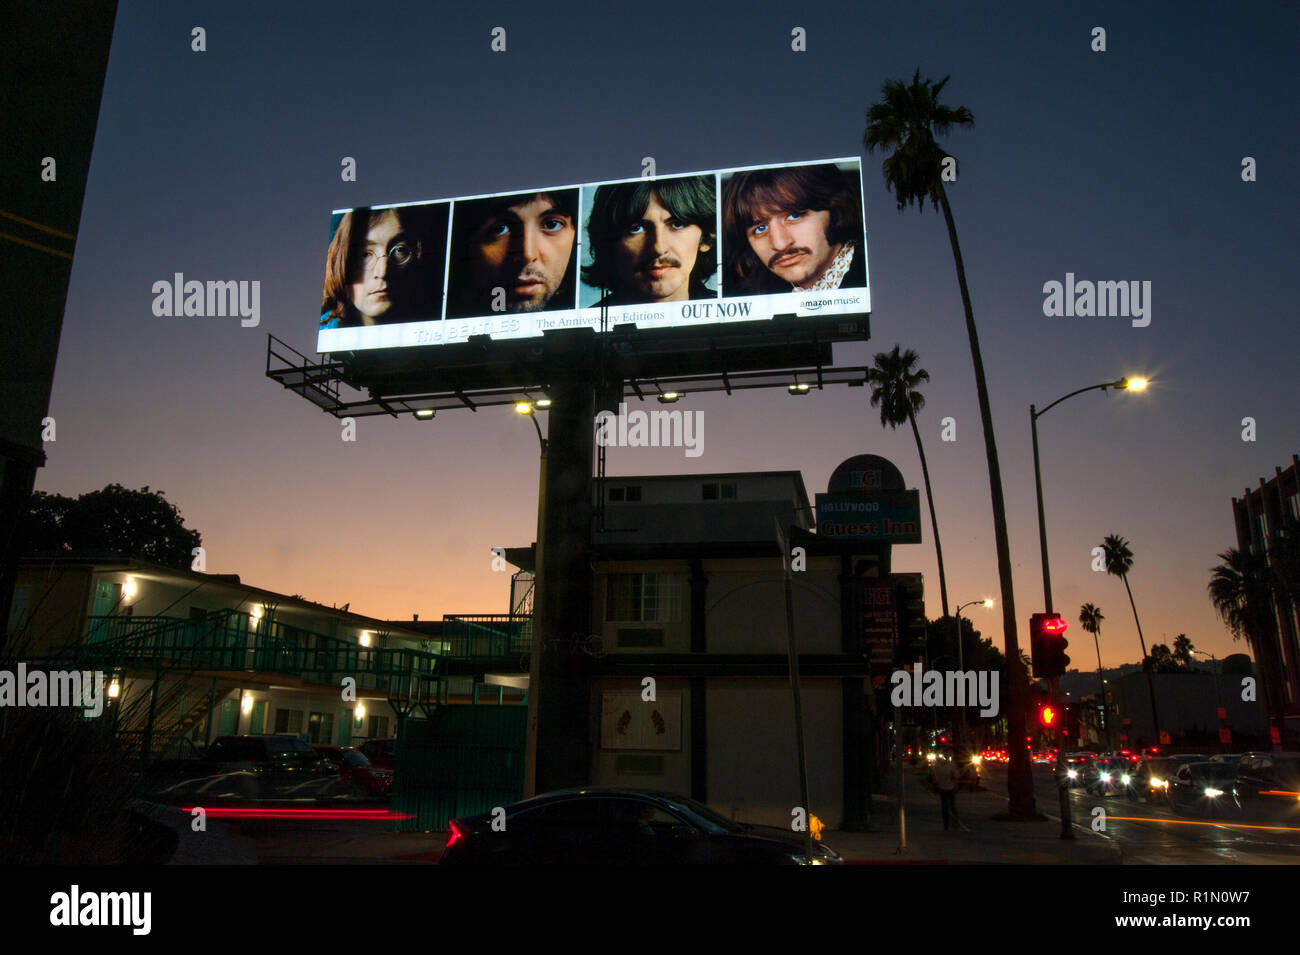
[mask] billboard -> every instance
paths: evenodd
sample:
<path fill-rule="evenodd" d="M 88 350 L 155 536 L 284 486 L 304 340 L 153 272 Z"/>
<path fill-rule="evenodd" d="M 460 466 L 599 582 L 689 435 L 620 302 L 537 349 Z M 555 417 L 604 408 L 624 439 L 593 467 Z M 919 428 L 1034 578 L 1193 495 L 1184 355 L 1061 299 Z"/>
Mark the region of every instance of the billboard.
<path fill-rule="evenodd" d="M 871 312 L 859 159 L 848 158 L 582 184 L 424 202 L 335 211 L 332 216 L 316 350 L 331 353 L 462 343 L 484 334 L 493 340 L 532 339 L 551 329 L 585 327 L 600 330 L 602 306 L 608 309 L 609 328 L 625 324 L 646 330 L 768 320 L 781 314 L 801 318 Z"/>

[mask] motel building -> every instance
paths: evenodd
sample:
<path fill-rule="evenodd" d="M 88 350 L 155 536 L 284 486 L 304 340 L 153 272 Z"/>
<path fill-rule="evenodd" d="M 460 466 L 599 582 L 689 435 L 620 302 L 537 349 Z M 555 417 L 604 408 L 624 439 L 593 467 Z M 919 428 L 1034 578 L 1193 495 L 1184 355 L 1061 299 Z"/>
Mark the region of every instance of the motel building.
<path fill-rule="evenodd" d="M 138 559 L 30 556 L 22 559 L 9 626 L 14 641 L 10 653 L 36 667 L 104 671 L 109 699 L 105 716 L 129 756 L 142 760 L 194 757 L 221 735 L 271 733 L 298 736 L 316 744 L 353 745 L 397 735 L 403 718 L 429 714 L 422 702 L 444 707 L 467 703 L 524 704 L 526 691 L 515 678 L 488 687 L 462 657 L 493 652 L 518 663 L 521 636 L 531 631 L 509 615 L 452 617 L 432 623 L 385 621 L 243 583 L 237 575 L 176 570 Z M 344 677 L 356 679 L 355 699 L 344 699 Z"/>
<path fill-rule="evenodd" d="M 908 523 L 907 539 L 919 540 L 919 517 L 887 505 L 909 495 L 898 469 L 884 458 L 862 454 L 838 466 L 823 504 L 886 501 L 886 507 L 863 506 L 884 519 L 851 523 L 875 527 L 876 538 L 830 539 L 820 533 L 801 475 L 794 471 L 605 478 L 597 483 L 590 641 L 581 653 L 588 687 L 589 784 L 666 790 L 691 796 L 729 817 L 756 824 L 789 826 L 800 794 L 792 693 L 789 676 L 785 578 L 777 534 L 778 524 L 792 552 L 792 607 L 798 648 L 811 809 L 828 827 L 861 828 L 866 822 L 871 786 L 887 753 L 886 709 L 902 610 L 923 618 L 919 574 L 891 575 L 891 542 L 879 533 L 889 523 Z M 535 548 L 508 549 L 508 558 L 530 572 Z M 648 701 L 647 678 L 653 678 L 654 699 Z"/>

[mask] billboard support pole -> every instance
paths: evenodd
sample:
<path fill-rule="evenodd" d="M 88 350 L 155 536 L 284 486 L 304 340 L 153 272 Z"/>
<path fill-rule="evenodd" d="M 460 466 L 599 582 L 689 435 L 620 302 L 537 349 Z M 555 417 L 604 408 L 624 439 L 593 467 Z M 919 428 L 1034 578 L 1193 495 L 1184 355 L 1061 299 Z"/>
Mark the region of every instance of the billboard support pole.
<path fill-rule="evenodd" d="M 546 504 L 546 482 L 548 458 L 546 439 L 540 439 L 541 448 L 540 453 L 536 547 L 534 562 L 533 631 L 530 645 L 528 707 L 525 759 L 524 798 L 530 798 L 537 794 L 536 779 L 538 705 L 538 691 L 541 679 L 540 662 L 543 641 L 540 623 L 544 598 L 539 586 L 543 576 L 542 568 Z"/>
<path fill-rule="evenodd" d="M 588 784 L 590 760 L 589 685 L 584 657 L 598 652 L 591 644 L 591 544 L 593 517 L 594 422 L 596 397 L 595 332 L 589 329 L 567 329 L 546 333 L 545 346 L 553 377 L 548 391 L 551 399 L 543 493 L 540 504 L 534 636 L 530 685 L 530 719 L 528 748 L 533 752 L 532 786 L 535 793 Z"/>

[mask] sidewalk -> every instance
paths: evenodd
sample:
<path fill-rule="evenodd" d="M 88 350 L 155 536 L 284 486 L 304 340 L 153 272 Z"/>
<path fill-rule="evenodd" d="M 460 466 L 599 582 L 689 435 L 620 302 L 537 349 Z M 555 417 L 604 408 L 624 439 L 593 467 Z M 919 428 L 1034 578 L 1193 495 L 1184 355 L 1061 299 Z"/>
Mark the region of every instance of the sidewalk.
<path fill-rule="evenodd" d="M 959 793 L 956 799 L 957 817 L 969 832 L 954 824 L 950 831 L 943 831 L 939 796 L 925 784 L 925 773 L 907 770 L 905 811 L 907 850 L 899 854 L 898 808 L 893 794 L 897 784 L 896 771 L 891 774 L 889 794 L 874 796 L 869 832 L 824 831 L 822 840 L 837 851 L 849 864 L 1120 864 L 1121 854 L 1117 843 L 1076 824 L 1074 841 L 1059 839 L 1060 823 L 1056 817 L 1037 822 L 997 822 L 992 817 L 1007 811 L 1007 799 L 987 790 Z M 1054 816 L 1054 807 L 1039 806 L 1040 813 Z"/>

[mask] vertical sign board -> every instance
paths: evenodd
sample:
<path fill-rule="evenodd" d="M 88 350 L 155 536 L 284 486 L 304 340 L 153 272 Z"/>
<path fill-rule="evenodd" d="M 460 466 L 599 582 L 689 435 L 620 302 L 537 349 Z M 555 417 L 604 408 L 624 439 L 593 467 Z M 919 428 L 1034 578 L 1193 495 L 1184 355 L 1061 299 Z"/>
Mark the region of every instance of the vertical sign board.
<path fill-rule="evenodd" d="M 888 668 L 892 665 L 896 640 L 897 618 L 894 600 L 894 589 L 891 584 L 867 578 L 863 583 L 863 617 L 862 630 L 864 645 L 862 649 L 868 656 L 873 673 L 879 668 Z"/>

